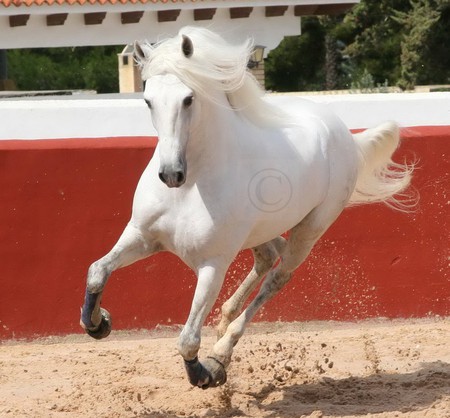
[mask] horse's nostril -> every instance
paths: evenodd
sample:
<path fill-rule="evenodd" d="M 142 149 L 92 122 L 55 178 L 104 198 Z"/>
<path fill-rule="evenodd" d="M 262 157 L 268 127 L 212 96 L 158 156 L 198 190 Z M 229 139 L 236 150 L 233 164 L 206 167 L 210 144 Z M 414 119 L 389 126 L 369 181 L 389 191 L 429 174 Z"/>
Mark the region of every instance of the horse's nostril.
<path fill-rule="evenodd" d="M 178 171 L 176 174 L 177 181 L 179 184 L 184 182 L 185 176 L 183 171 Z"/>
<path fill-rule="evenodd" d="M 167 180 L 166 176 L 163 172 L 159 172 L 159 177 L 162 182 L 166 184 Z"/>

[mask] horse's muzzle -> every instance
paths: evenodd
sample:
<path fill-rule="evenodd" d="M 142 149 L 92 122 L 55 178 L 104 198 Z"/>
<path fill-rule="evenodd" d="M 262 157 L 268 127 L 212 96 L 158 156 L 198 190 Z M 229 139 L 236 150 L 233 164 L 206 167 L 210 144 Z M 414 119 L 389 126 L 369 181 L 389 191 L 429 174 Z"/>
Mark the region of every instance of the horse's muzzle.
<path fill-rule="evenodd" d="M 186 180 L 186 170 L 180 167 L 180 168 L 174 170 L 161 168 L 159 172 L 159 176 L 160 180 L 170 188 L 174 188 L 182 186 Z"/>

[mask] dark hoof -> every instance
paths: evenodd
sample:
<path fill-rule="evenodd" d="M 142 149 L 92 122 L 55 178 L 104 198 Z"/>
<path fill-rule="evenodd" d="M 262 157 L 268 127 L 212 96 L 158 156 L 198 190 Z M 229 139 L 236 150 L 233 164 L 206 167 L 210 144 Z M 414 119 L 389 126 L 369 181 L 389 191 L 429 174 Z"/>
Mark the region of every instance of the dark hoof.
<path fill-rule="evenodd" d="M 110 333 L 112 328 L 112 324 L 111 317 L 108 311 L 102 308 L 100 308 L 101 317 L 101 321 L 99 325 L 96 329 L 85 329 L 86 333 L 92 337 L 93 338 L 99 340 L 107 337 Z"/>
<path fill-rule="evenodd" d="M 225 369 L 221 362 L 212 357 L 207 357 L 203 362 L 203 364 L 198 361 L 198 357 L 190 361 L 185 361 L 185 365 L 189 380 L 192 385 L 199 387 L 202 389 L 207 389 L 213 387 L 217 387 L 222 385 L 227 381 L 227 377 Z"/>

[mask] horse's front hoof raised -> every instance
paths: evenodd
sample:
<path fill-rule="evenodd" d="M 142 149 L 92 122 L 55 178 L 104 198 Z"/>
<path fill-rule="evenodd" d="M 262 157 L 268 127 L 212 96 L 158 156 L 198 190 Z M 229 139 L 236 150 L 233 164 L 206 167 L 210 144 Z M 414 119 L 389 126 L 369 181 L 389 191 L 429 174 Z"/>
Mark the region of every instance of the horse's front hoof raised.
<path fill-rule="evenodd" d="M 185 361 L 185 365 L 189 380 L 192 385 L 199 387 L 202 389 L 206 389 L 223 385 L 226 381 L 227 377 L 225 369 L 221 362 L 212 357 L 208 357 L 201 363 L 196 359 L 189 361 Z"/>
<path fill-rule="evenodd" d="M 86 328 L 85 329 L 86 333 L 92 337 L 92 338 L 97 339 L 99 340 L 107 337 L 110 333 L 112 328 L 112 324 L 111 317 L 108 311 L 103 308 L 100 308 L 101 316 L 101 321 L 98 327 L 94 330 Z"/>

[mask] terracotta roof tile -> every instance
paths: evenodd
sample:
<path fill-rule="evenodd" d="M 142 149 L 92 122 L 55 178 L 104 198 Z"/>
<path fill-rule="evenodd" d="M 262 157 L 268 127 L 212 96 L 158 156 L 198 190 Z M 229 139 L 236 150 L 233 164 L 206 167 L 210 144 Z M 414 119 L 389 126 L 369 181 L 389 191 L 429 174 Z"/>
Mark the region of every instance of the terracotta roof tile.
<path fill-rule="evenodd" d="M 45 4 L 48 5 L 58 4 L 61 5 L 66 4 L 71 5 L 78 4 L 82 5 L 85 4 L 105 4 L 107 3 L 112 4 L 116 4 L 120 3 L 124 4 L 129 3 L 139 3 L 143 4 L 152 3 L 157 4 L 155 3 L 168 4 L 186 3 L 193 2 L 191 3 L 200 2 L 204 0 L 0 0 L 0 6 L 7 7 L 12 5 L 17 7 L 32 6 L 37 6 Z"/>

